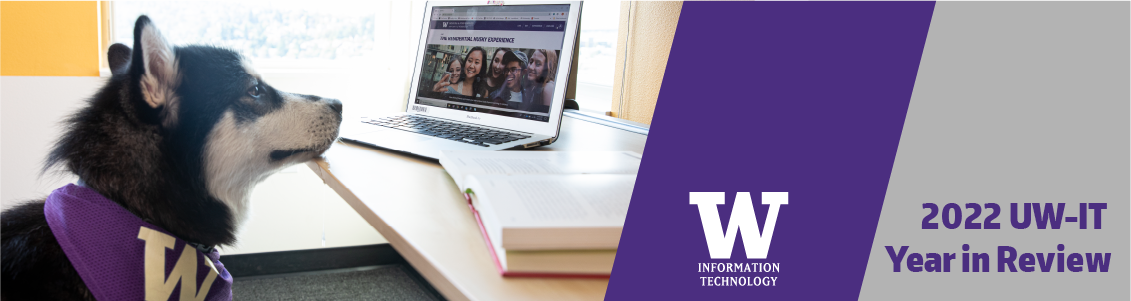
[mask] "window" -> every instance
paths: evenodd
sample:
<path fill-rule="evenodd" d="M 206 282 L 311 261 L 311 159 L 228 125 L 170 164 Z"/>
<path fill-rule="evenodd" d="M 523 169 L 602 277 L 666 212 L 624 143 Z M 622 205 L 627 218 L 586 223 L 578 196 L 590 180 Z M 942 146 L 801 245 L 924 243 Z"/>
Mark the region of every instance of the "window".
<path fill-rule="evenodd" d="M 291 1 L 235 2 L 113 1 L 109 10 L 111 42 L 132 46 L 133 27 L 137 17 L 143 14 L 150 16 L 168 40 L 175 45 L 208 44 L 231 48 L 253 60 L 257 68 L 271 84 L 288 91 L 340 98 L 354 112 L 376 109 L 368 112 L 396 111 L 402 108 L 414 61 L 410 59 L 416 51 L 423 14 L 424 2 L 295 2 Z M 612 109 L 621 1 L 591 1 L 584 3 L 580 28 L 576 98 L 582 110 L 603 115 Z M 348 82 L 350 87 L 366 86 L 367 90 L 341 88 L 341 81 Z M 327 83 L 335 77 L 341 78 L 338 84 Z M 311 76 L 317 76 L 319 80 L 310 80 Z"/>
<path fill-rule="evenodd" d="M 590 1 L 583 4 L 579 42 L 576 98 L 582 111 L 587 111 L 603 115 L 611 109 L 613 84 L 616 59 L 617 40 L 620 16 L 620 1 Z"/>
<path fill-rule="evenodd" d="M 138 16 L 144 14 L 150 17 L 170 42 L 177 44 L 209 44 L 231 48 L 254 60 L 259 67 L 290 68 L 320 66 L 349 66 L 348 62 L 371 61 L 376 59 L 376 2 L 224 2 L 203 3 L 199 2 L 144 2 L 124 1 L 114 3 L 114 42 L 132 46 L 134 22 Z"/>
<path fill-rule="evenodd" d="M 132 46 L 134 24 L 138 15 L 147 14 L 173 45 L 202 44 L 228 47 L 251 59 L 266 81 L 281 90 L 340 99 L 346 105 L 345 115 L 370 113 L 393 112 L 403 109 L 407 82 L 411 69 L 413 55 L 423 14 L 424 1 L 374 2 L 297 2 L 291 1 L 233 2 L 114 1 L 104 14 L 109 20 L 110 41 Z"/>

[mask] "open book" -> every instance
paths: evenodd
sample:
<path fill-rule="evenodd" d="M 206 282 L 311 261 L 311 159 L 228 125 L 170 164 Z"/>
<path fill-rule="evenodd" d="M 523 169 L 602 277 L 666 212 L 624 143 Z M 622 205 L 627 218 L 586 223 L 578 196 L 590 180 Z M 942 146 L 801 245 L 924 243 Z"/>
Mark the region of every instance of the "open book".
<path fill-rule="evenodd" d="M 580 275 L 609 275 L 640 162 L 640 154 L 630 152 L 481 151 L 446 151 L 441 155 L 440 162 L 462 190 L 467 191 L 469 203 L 494 254 L 497 265 L 504 276 L 557 276 L 562 273 Z"/>

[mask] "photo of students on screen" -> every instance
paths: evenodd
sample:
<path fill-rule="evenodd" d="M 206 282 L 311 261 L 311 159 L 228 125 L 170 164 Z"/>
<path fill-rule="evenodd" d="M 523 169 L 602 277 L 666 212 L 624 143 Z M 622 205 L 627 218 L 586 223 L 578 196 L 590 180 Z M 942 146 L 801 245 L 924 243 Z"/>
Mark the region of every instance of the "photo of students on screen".
<path fill-rule="evenodd" d="M 448 45 L 428 45 L 418 96 L 439 99 L 446 101 L 535 113 L 548 113 L 552 104 L 554 91 L 556 84 L 555 75 L 558 69 L 558 51 L 551 49 L 534 49 Z"/>
<path fill-rule="evenodd" d="M 516 109 L 523 101 L 523 83 L 525 80 L 525 71 L 528 65 L 528 60 L 523 52 L 513 51 L 505 54 L 503 58 L 504 81 L 503 86 L 494 93 L 490 95 L 490 99 L 498 102 L 507 104 L 508 108 Z"/>
<path fill-rule="evenodd" d="M 486 75 L 483 82 L 488 95 L 495 93 L 502 86 L 505 79 L 505 73 L 504 71 L 505 67 L 502 61 L 505 54 L 512 51 L 510 48 L 503 47 L 495 50 L 490 59 L 490 63 L 487 69 Z"/>
<path fill-rule="evenodd" d="M 554 79 L 557 69 L 557 56 L 556 51 L 544 49 L 535 49 L 529 56 L 529 65 L 526 71 L 526 76 L 530 100 L 523 101 L 531 103 L 531 106 L 536 106 L 539 108 L 527 111 L 542 111 L 544 106 L 547 112 L 552 100 L 552 96 L 555 83 Z"/>
<path fill-rule="evenodd" d="M 462 62 L 456 57 L 450 57 L 449 61 L 447 65 L 448 67 L 447 71 L 435 85 L 433 85 L 433 92 L 439 92 L 453 94 L 459 94 L 458 89 L 462 89 L 464 76 L 462 72 Z"/>
<path fill-rule="evenodd" d="M 482 97 L 487 94 L 481 79 L 481 72 L 485 56 L 485 50 L 479 47 L 473 47 L 461 60 L 461 56 L 449 56 L 448 69 L 436 84 L 433 85 L 432 91 L 435 92 L 467 96 Z"/>
<path fill-rule="evenodd" d="M 553 74 L 557 68 L 549 66 L 547 62 L 551 60 L 549 55 L 554 55 L 552 60 L 556 67 L 556 56 L 553 50 L 533 50 L 531 56 L 522 51 L 512 51 L 504 54 L 502 62 L 504 69 L 504 81 L 503 88 L 490 95 L 491 99 L 497 102 L 506 103 L 508 108 L 532 112 L 548 112 L 552 99 L 554 81 Z"/>
<path fill-rule="evenodd" d="M 450 117 L 459 114 L 450 110 L 473 112 L 465 118 L 479 119 L 478 114 L 488 114 L 548 123 L 553 119 L 552 108 L 562 109 L 562 103 L 553 103 L 563 95 L 554 95 L 556 89 L 566 87 L 557 85 L 559 72 L 569 71 L 569 63 L 562 67 L 564 56 L 568 62 L 569 55 L 562 52 L 568 44 L 566 34 L 570 21 L 571 6 L 560 4 L 542 5 L 500 5 L 456 7 L 434 6 L 426 25 L 428 29 L 417 59 L 417 77 L 412 83 L 414 91 L 413 110 L 428 112 L 428 107 L 444 108 L 436 112 Z M 493 121 L 497 117 L 485 117 Z"/>

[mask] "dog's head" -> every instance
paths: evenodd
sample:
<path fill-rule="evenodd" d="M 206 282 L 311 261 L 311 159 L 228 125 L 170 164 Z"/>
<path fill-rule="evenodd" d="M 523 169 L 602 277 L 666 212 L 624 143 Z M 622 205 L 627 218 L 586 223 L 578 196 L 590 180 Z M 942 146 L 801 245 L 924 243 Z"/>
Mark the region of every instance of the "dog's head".
<path fill-rule="evenodd" d="M 136 21 L 134 33 L 134 49 L 130 77 L 135 81 L 145 105 L 155 112 L 159 123 L 169 134 L 166 138 L 187 149 L 202 148 L 185 155 L 202 158 L 201 165 L 208 190 L 213 196 L 230 206 L 237 221 L 245 219 L 248 193 L 252 186 L 274 171 L 291 164 L 308 160 L 324 152 L 335 141 L 341 121 L 342 104 L 338 100 L 283 92 L 266 83 L 246 59 L 231 50 L 206 46 L 172 47 L 147 17 L 143 16 Z"/>
<path fill-rule="evenodd" d="M 48 164 L 64 163 L 92 187 L 146 219 L 180 235 L 191 236 L 205 243 L 232 243 L 235 228 L 246 218 L 249 192 L 254 185 L 281 168 L 311 159 L 328 149 L 336 139 L 341 121 L 342 104 L 338 100 L 283 92 L 266 83 L 244 57 L 232 50 L 210 46 L 173 46 L 161 34 L 147 16 L 140 16 L 135 23 L 133 50 L 125 64 L 115 69 L 117 73 L 86 109 L 71 118 L 68 132 L 59 142 Z M 200 231 L 227 232 L 210 240 L 211 233 L 185 234 L 198 231 L 191 228 L 214 226 L 218 229 Z"/>

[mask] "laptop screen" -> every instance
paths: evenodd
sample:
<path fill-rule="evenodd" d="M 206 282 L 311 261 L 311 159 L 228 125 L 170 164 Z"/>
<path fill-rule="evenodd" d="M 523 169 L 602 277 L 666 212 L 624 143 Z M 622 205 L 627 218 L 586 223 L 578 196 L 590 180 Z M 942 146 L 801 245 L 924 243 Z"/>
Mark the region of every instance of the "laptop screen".
<path fill-rule="evenodd" d="M 555 74 L 562 67 L 559 63 L 568 20 L 569 5 L 470 6 L 434 7 L 428 25 L 427 39 L 414 104 L 518 118 L 548 123 L 556 85 L 566 85 L 566 79 L 556 79 Z"/>

